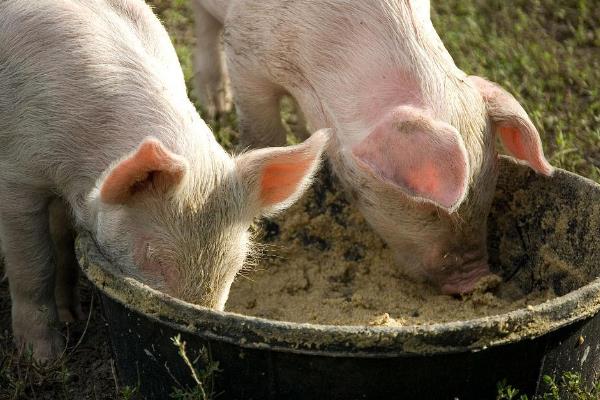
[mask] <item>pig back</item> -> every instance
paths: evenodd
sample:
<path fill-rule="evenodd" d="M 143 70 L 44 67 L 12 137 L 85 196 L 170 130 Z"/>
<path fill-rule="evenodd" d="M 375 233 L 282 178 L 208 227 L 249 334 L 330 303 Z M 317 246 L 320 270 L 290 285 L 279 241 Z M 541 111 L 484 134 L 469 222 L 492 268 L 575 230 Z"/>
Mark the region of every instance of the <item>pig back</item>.
<path fill-rule="evenodd" d="M 52 185 L 52 181 L 75 176 L 92 183 L 112 161 L 135 148 L 141 139 L 161 127 L 176 120 L 174 103 L 187 99 L 181 69 L 166 33 L 147 6 L 141 1 L 57 1 L 41 0 L 35 2 L 13 0 L 0 2 L 0 162 L 19 172 L 19 181 L 26 177 L 37 185 Z"/>

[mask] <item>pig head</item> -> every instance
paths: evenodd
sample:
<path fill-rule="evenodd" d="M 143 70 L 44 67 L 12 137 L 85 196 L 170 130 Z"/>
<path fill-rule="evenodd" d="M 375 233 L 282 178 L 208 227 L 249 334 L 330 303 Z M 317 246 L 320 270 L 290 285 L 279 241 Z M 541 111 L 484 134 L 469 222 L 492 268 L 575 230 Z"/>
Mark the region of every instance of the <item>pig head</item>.
<path fill-rule="evenodd" d="M 223 309 L 233 280 L 242 267 L 251 244 L 248 228 L 256 216 L 272 214 L 289 206 L 306 188 L 319 163 L 319 159 L 327 138 L 326 132 L 318 132 L 302 144 L 284 148 L 269 148 L 251 151 L 232 159 L 222 151 L 202 161 L 194 157 L 187 158 L 170 151 L 156 138 L 146 138 L 138 148 L 106 170 L 88 196 L 89 207 L 88 216 L 98 242 L 118 265 L 129 267 L 128 273 L 156 288 L 188 301 L 215 309 Z"/>
<path fill-rule="evenodd" d="M 329 135 L 323 130 L 297 146 L 258 149 L 231 156 L 221 147 L 188 98 L 181 67 L 167 33 L 149 7 L 142 0 L 115 0 L 106 2 L 93 0 L 37 1 L 0 1 L 0 220 L 0 240 L 11 294 L 13 334 L 18 345 L 31 347 L 37 360 L 54 358 L 64 350 L 64 337 L 55 328 L 56 322 L 81 317 L 76 290 L 76 261 L 73 253 L 73 237 L 69 223 L 92 233 L 104 254 L 127 273 L 156 288 L 202 306 L 223 309 L 231 283 L 241 268 L 250 246 L 249 228 L 256 216 L 278 212 L 296 200 L 312 180 Z"/>
<path fill-rule="evenodd" d="M 488 274 L 486 243 L 486 222 L 493 196 L 498 172 L 495 142 L 498 137 L 509 152 L 539 173 L 549 175 L 553 170 L 544 157 L 538 133 L 524 110 L 508 92 L 483 78 L 470 77 L 457 68 L 431 23 L 429 1 L 353 1 L 341 0 L 280 2 L 273 0 L 249 0 L 244 2 L 195 0 L 198 18 L 212 21 L 212 30 L 197 47 L 195 56 L 202 68 L 213 65 L 212 72 L 223 66 L 211 54 L 220 26 L 224 25 L 226 62 L 236 104 L 243 145 L 258 147 L 286 143 L 278 107 L 281 96 L 288 93 L 297 101 L 312 129 L 331 127 L 334 135 L 327 151 L 335 172 L 370 224 L 395 252 L 398 265 L 410 275 L 433 282 L 445 293 L 461 293 L 471 290 L 478 278 Z"/>
<path fill-rule="evenodd" d="M 479 119 L 483 122 L 478 129 L 483 135 L 462 135 L 460 131 L 470 133 L 468 124 L 457 124 L 458 128 L 433 116 L 433 112 L 426 107 L 401 105 L 386 114 L 360 142 L 348 147 L 338 146 L 339 151 L 333 158 L 343 182 L 368 221 L 395 253 L 396 262 L 412 277 L 427 280 L 438 286 L 443 293 L 449 294 L 469 292 L 480 278 L 490 274 L 487 262 L 487 219 L 494 193 L 498 170 L 494 138 L 499 137 L 507 150 L 541 174 L 550 175 L 553 169 L 544 158 L 538 133 L 526 113 L 516 100 L 499 86 L 479 77 L 469 77 L 460 85 L 476 99 L 480 95 L 483 103 L 482 114 L 476 114 L 472 98 L 470 103 L 471 121 Z"/>

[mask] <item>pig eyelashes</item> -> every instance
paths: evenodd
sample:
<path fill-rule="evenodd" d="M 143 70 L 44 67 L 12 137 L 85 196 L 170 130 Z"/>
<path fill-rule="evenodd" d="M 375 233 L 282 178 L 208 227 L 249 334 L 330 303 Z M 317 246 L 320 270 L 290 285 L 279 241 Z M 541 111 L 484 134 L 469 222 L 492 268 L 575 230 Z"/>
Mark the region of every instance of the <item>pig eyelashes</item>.
<path fill-rule="evenodd" d="M 144 247 L 145 251 L 144 252 L 145 261 L 151 262 L 154 263 L 161 265 L 162 264 L 155 249 L 147 243 Z"/>
<path fill-rule="evenodd" d="M 160 252 L 148 242 L 141 240 L 138 245 L 135 246 L 134 255 L 136 264 L 142 273 L 150 277 L 157 278 L 163 281 L 167 288 L 171 290 L 175 289 L 177 285 L 179 274 L 178 270 L 172 266 L 173 264 L 166 261 L 162 258 Z"/>
<path fill-rule="evenodd" d="M 137 264 L 141 265 L 147 262 L 153 262 L 158 260 L 158 253 L 155 247 L 151 245 L 151 239 L 148 235 L 144 235 L 135 241 L 134 248 L 134 260 Z"/>

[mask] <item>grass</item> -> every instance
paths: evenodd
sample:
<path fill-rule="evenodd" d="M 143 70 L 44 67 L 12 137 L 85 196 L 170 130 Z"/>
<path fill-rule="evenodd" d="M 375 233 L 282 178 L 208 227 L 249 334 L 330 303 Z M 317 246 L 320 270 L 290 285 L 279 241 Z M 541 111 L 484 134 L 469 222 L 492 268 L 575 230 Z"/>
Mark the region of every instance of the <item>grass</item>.
<path fill-rule="evenodd" d="M 12 338 L 7 328 L 0 332 L 0 400 L 21 400 L 38 399 L 61 400 L 104 399 L 133 400 L 141 400 L 140 387 L 119 386 L 113 361 L 110 357 L 106 335 L 101 325 L 104 325 L 99 309 L 90 301 L 90 320 L 74 327 L 73 338 L 66 334 L 68 345 L 60 359 L 48 364 L 41 364 L 34 360 L 30 352 L 20 354 L 12 344 Z M 194 359 L 189 359 L 185 342 L 177 335 L 172 339 L 177 352 L 189 370 L 195 385 L 189 387 L 178 384 L 172 388 L 171 398 L 177 400 L 211 400 L 217 397 L 214 391 L 214 377 L 219 371 L 217 362 L 213 361 L 210 352 L 203 347 Z M 9 306 L 6 282 L 0 285 L 0 312 L 2 325 L 9 325 Z M 95 295 L 85 290 L 83 294 L 84 300 Z M 87 328 L 96 330 L 88 335 Z M 91 350 L 90 347 L 99 348 L 100 352 Z M 2 272 L 2 265 L 0 260 L 0 275 Z M 80 326 L 85 323 L 84 329 Z"/>
<path fill-rule="evenodd" d="M 600 23 L 600 8 L 591 0 L 517 0 L 508 2 L 503 0 L 442 0 L 432 2 L 432 20 L 446 47 L 459 67 L 468 73 L 484 76 L 501 84 L 521 102 L 540 131 L 547 156 L 553 165 L 575 172 L 600 182 Z M 171 35 L 181 62 L 189 89 L 193 75 L 191 59 L 194 40 L 191 26 L 193 16 L 187 0 L 157 0 L 150 1 Z M 217 138 L 226 148 L 231 149 L 237 140 L 236 114 L 232 113 L 219 120 L 208 120 Z M 286 110 L 283 120 L 293 125 L 295 116 Z M 195 99 L 193 91 L 190 96 Z"/>
<path fill-rule="evenodd" d="M 498 385 L 498 392 L 496 400 L 600 400 L 600 381 L 588 389 L 582 379 L 580 374 L 572 372 L 566 372 L 557 383 L 555 378 L 548 376 L 544 376 L 543 379 L 546 389 L 544 393 L 531 398 L 524 394 L 520 394 L 518 389 L 506 384 L 506 382 L 500 382 Z"/>
<path fill-rule="evenodd" d="M 517 0 L 508 2 L 501 0 L 452 0 L 434 2 L 433 21 L 443 41 L 459 67 L 468 73 L 485 76 L 503 85 L 521 102 L 540 131 L 546 152 L 552 164 L 600 181 L 600 24 L 600 9 L 594 1 L 578 0 Z"/>
<path fill-rule="evenodd" d="M 210 400 L 216 397 L 214 390 L 214 375 L 219 372 L 219 363 L 213 360 L 209 351 L 205 348 L 200 349 L 199 355 L 193 360 L 189 359 L 186 349 L 186 342 L 181 340 L 180 334 L 172 338 L 173 344 L 178 348 L 178 353 L 188 368 L 195 384 L 192 388 L 186 388 L 181 386 L 173 388 L 171 398 L 178 400 Z"/>
<path fill-rule="evenodd" d="M 44 386 L 50 385 L 56 387 L 56 399 L 68 399 L 68 384 L 71 377 L 71 373 L 64 363 L 60 362 L 50 365 L 41 365 L 32 360 L 31 355 L 25 355 L 20 358 L 12 354 L 6 356 L 5 363 L 3 363 L 0 369 L 2 388 L 2 392 L 10 393 L 10 397 L 15 399 L 31 397 L 35 397 L 37 391 L 43 391 Z"/>
<path fill-rule="evenodd" d="M 97 303 L 92 301 L 93 295 L 87 284 L 83 284 L 82 291 L 83 305 L 89 310 L 88 319 L 64 326 L 62 331 L 68 344 L 64 351 L 63 357 L 50 364 L 41 364 L 35 361 L 27 351 L 20 355 L 12 342 L 10 331 L 10 302 L 7 282 L 0 281 L 0 400 L 32 399 L 36 400 L 107 399 L 125 399 L 116 383 L 104 322 Z M 0 276 L 4 275 L 2 262 L 0 259 Z"/>
<path fill-rule="evenodd" d="M 600 16 L 600 8 L 593 0 L 434 0 L 432 14 L 434 25 L 457 64 L 467 73 L 482 75 L 502 84 L 522 103 L 541 133 L 546 153 L 553 165 L 573 171 L 600 182 Z M 82 326 L 73 325 L 70 329 L 77 342 L 82 335 L 81 345 L 52 366 L 40 366 L 28 357 L 18 358 L 9 333 L 10 304 L 6 284 L 0 282 L 0 399 L 114 399 L 131 400 L 140 398 L 139 387 L 118 387 L 107 344 L 104 322 L 95 306 L 87 333 Z M 201 111 L 192 88 L 193 17 L 188 0 L 150 0 L 152 5 L 172 37 L 192 99 Z M 499 383 L 497 400 L 596 400 L 600 399 L 600 386 L 589 390 L 576 373 L 568 373 L 558 379 L 546 378 L 547 393 L 531 399 L 506 383 Z M 213 397 L 212 379 L 218 368 L 209 358 L 188 359 L 184 341 L 177 339 L 173 343 L 197 380 L 194 388 L 173 388 L 172 398 L 182 400 L 204 400 Z M 237 142 L 237 119 L 233 112 L 216 120 L 208 120 L 219 142 L 227 149 L 232 149 Z M 295 118 L 287 106 L 283 116 L 285 122 L 292 126 Z"/>

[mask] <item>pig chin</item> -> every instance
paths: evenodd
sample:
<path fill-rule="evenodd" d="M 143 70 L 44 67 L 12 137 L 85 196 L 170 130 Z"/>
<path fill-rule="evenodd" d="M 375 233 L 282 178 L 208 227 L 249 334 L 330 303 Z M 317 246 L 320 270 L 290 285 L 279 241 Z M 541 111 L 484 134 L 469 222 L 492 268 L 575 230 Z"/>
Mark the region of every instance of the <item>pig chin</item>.
<path fill-rule="evenodd" d="M 195 285 L 180 287 L 177 293 L 175 293 L 175 296 L 189 302 L 218 311 L 224 311 L 226 302 L 228 298 L 231 286 L 234 280 L 235 274 L 231 274 L 231 275 L 222 280 L 214 280 L 208 279 L 207 281 L 201 282 Z"/>

